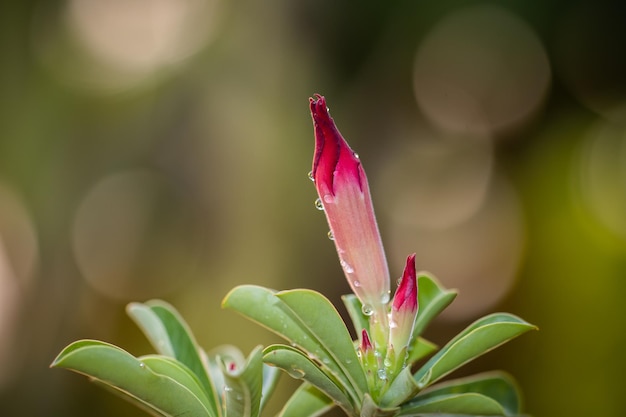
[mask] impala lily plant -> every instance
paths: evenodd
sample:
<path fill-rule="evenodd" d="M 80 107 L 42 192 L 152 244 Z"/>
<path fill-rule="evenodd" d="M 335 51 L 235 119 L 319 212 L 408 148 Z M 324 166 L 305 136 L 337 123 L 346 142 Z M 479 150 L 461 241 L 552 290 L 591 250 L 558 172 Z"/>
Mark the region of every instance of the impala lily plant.
<path fill-rule="evenodd" d="M 234 310 L 274 332 L 289 342 L 255 349 L 246 360 L 236 348 L 226 346 L 206 353 L 198 346 L 189 329 L 173 307 L 158 301 L 130 305 L 128 311 L 153 344 L 158 354 L 137 358 L 115 346 L 96 341 L 77 341 L 63 350 L 52 365 L 82 373 L 128 397 L 153 414 L 163 416 L 234 417 L 258 417 L 274 388 L 278 369 L 303 382 L 280 411 L 277 417 L 314 417 L 338 406 L 350 417 L 486 415 L 514 416 L 520 413 L 520 401 L 515 382 L 504 372 L 489 372 L 459 379 L 440 381 L 465 363 L 536 327 L 511 314 L 495 313 L 475 321 L 440 349 L 422 337 L 427 324 L 453 301 L 457 293 L 446 289 L 430 275 L 416 272 L 415 254 L 409 255 L 394 296 L 390 298 L 390 275 L 374 212 L 367 179 L 359 157 L 349 147 L 330 116 L 324 98 L 318 94 L 309 100 L 316 138 L 311 178 L 319 195 L 315 205 L 325 213 L 341 266 L 353 293 L 342 297 L 358 339 L 353 340 L 347 327 L 330 301 L 317 292 L 305 289 L 277 291 L 253 285 L 237 286 L 224 298 L 223 307 Z"/>

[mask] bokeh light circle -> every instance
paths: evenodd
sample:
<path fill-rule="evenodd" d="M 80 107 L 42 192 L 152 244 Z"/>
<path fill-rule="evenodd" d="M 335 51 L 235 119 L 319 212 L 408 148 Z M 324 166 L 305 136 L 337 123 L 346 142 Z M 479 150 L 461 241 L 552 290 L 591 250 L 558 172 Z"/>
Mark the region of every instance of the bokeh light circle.
<path fill-rule="evenodd" d="M 548 91 L 550 82 L 550 65 L 543 45 L 530 26 L 517 16 L 502 8 L 490 5 L 480 5 L 457 10 L 436 24 L 425 37 L 417 49 L 414 65 L 414 92 L 419 106 L 423 112 L 435 125 L 448 131 L 481 134 L 487 134 L 516 127 L 529 119 L 540 107 Z"/>
<path fill-rule="evenodd" d="M 580 164 L 575 170 L 579 175 L 578 187 L 583 203 L 603 225 L 616 235 L 626 241 L 626 126 L 603 121 L 592 128 L 588 133 L 580 154 Z"/>
<path fill-rule="evenodd" d="M 200 255 L 199 251 L 202 234 L 194 221 L 195 217 L 193 208 L 172 184 L 160 175 L 146 170 L 137 170 L 113 174 L 102 179 L 92 187 L 82 201 L 76 213 L 73 228 L 73 248 L 76 260 L 82 275 L 94 290 L 109 298 L 126 301 L 161 296 L 178 288 L 190 279 L 198 264 Z"/>
<path fill-rule="evenodd" d="M 525 244 L 525 229 L 522 211 L 515 189 L 491 167 L 491 155 L 487 149 L 472 149 L 468 144 L 483 144 L 475 141 L 465 141 L 466 147 L 448 149 L 444 154 L 445 145 L 440 145 L 438 152 L 445 156 L 432 157 L 432 152 L 425 151 L 424 146 L 416 143 L 410 144 L 397 152 L 405 155 L 405 159 L 389 158 L 390 166 L 383 168 L 375 184 L 376 194 L 383 197 L 384 205 L 379 205 L 384 223 L 384 239 L 390 260 L 390 266 L 400 265 L 408 253 L 416 252 L 417 268 L 434 274 L 446 287 L 459 289 L 460 295 L 444 313 L 443 318 L 454 321 L 470 320 L 489 311 L 508 294 L 514 285 Z"/>
<path fill-rule="evenodd" d="M 42 7 L 39 16 L 33 20 L 33 38 L 34 48 L 46 68 L 65 83 L 79 89 L 102 93 L 116 92 L 145 85 L 180 67 L 183 62 L 206 46 L 216 36 L 220 0 L 67 0 L 58 11 Z"/>
<path fill-rule="evenodd" d="M 16 343 L 16 332 L 20 331 L 18 321 L 21 309 L 29 289 L 32 285 L 34 273 L 39 262 L 38 239 L 35 227 L 29 214 L 21 200 L 10 186 L 0 181 L 0 388 L 9 383 L 19 369 L 19 355 L 15 355 Z"/>

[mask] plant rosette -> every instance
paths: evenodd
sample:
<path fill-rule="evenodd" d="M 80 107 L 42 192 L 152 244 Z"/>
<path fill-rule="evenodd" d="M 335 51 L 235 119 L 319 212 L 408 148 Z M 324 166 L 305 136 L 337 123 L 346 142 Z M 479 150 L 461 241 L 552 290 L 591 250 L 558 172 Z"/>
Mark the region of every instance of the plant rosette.
<path fill-rule="evenodd" d="M 360 417 L 448 415 L 489 415 L 512 416 L 520 414 L 520 399 L 514 379 L 502 372 L 493 372 L 442 382 L 442 378 L 479 356 L 536 327 L 511 314 L 495 313 L 475 321 L 440 349 L 421 336 L 429 323 L 453 301 L 457 292 L 445 288 L 433 277 L 425 273 L 416 273 L 415 255 L 409 255 L 395 295 L 390 298 L 390 282 L 387 262 L 375 217 L 367 179 L 359 157 L 348 145 L 330 116 L 324 97 L 317 95 L 309 100 L 315 135 L 315 151 L 310 175 L 318 194 L 315 206 L 325 213 L 330 229 L 329 236 L 334 242 L 344 274 L 354 294 L 342 297 L 359 340 L 353 341 L 347 328 L 334 306 L 322 294 L 304 289 L 277 291 L 251 285 L 238 286 L 224 298 L 223 305 L 276 333 L 289 343 L 268 346 L 263 352 L 263 360 L 303 382 L 278 415 L 282 417 L 317 416 L 334 407 L 340 407 L 348 416 Z"/>

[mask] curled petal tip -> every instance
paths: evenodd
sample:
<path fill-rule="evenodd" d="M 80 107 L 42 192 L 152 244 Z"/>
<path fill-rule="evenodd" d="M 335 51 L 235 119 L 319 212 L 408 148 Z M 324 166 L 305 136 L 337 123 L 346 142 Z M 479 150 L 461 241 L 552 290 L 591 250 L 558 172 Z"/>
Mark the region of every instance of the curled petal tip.
<path fill-rule="evenodd" d="M 361 338 L 361 349 L 363 352 L 367 352 L 373 349 L 372 343 L 371 343 L 367 330 L 363 329 L 362 331 Z"/>
<path fill-rule="evenodd" d="M 418 305 L 417 296 L 417 286 L 415 262 L 415 253 L 407 257 L 406 265 L 400 283 L 393 300 L 393 309 L 398 310 L 405 309 L 403 310 L 413 311 L 417 310 Z"/>

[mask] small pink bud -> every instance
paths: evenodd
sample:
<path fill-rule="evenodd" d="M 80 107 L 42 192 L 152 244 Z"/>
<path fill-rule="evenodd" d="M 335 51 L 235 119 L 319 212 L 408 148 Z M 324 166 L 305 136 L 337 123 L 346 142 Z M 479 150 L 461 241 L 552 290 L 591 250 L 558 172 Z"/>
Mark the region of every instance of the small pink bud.
<path fill-rule="evenodd" d="M 414 312 L 418 309 L 416 273 L 415 262 L 415 254 L 413 254 L 408 257 L 403 275 L 394 297 L 392 306 L 395 311 L 406 310 Z"/>
<path fill-rule="evenodd" d="M 371 341 L 370 341 L 368 333 L 366 329 L 362 329 L 361 345 L 361 351 L 365 353 L 374 349 L 373 348 Z"/>
<path fill-rule="evenodd" d="M 389 350 L 394 350 L 399 356 L 394 360 L 402 362 L 396 365 L 404 366 L 405 355 L 400 353 L 405 351 L 410 340 L 418 310 L 418 292 L 415 262 L 415 253 L 407 257 L 405 269 L 399 285 L 394 296 L 390 317 Z"/>

